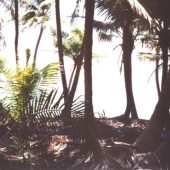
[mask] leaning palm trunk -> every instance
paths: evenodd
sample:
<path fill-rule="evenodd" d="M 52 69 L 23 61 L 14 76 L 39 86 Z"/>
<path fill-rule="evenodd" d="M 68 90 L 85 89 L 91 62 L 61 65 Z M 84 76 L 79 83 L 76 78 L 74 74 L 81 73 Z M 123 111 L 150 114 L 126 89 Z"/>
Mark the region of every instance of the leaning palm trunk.
<path fill-rule="evenodd" d="M 162 79 L 161 90 L 163 88 L 165 80 L 166 80 L 168 69 L 168 47 L 162 47 L 162 52 L 163 64 L 162 75 Z"/>
<path fill-rule="evenodd" d="M 19 63 L 18 48 L 18 44 L 19 34 L 19 23 L 18 8 L 18 0 L 15 0 L 15 51 L 16 63 L 16 67 L 18 71 Z"/>
<path fill-rule="evenodd" d="M 42 27 L 41 25 L 40 31 L 37 42 L 35 49 L 34 55 L 33 58 L 33 71 L 36 67 L 37 54 L 39 46 L 42 36 L 44 29 L 43 25 Z"/>
<path fill-rule="evenodd" d="M 124 114 L 125 118 L 127 118 L 131 115 L 132 118 L 138 118 L 138 117 L 135 104 L 133 93 L 132 86 L 132 72 L 131 59 L 131 55 L 133 50 L 134 44 L 133 36 L 130 30 L 130 21 L 126 20 L 123 27 L 123 56 L 124 68 L 125 84 L 127 103 L 126 109 Z"/>
<path fill-rule="evenodd" d="M 156 66 L 155 71 L 155 75 L 156 85 L 158 97 L 159 99 L 160 93 L 161 89 L 160 91 L 159 78 L 159 58 L 157 57 L 155 61 L 156 65 L 155 68 Z"/>
<path fill-rule="evenodd" d="M 72 84 L 73 81 L 75 76 L 75 73 L 77 69 L 77 64 L 74 64 L 74 65 L 70 78 L 68 86 L 68 91 L 70 91 Z"/>
<path fill-rule="evenodd" d="M 59 0 L 55 0 L 56 17 L 56 22 L 57 32 L 58 48 L 59 57 L 60 65 L 60 70 L 62 82 L 63 90 L 65 104 L 66 104 L 68 95 L 68 91 L 66 77 L 64 64 L 63 53 L 62 38 L 61 28 L 60 13 L 60 2 Z"/>
<path fill-rule="evenodd" d="M 63 112 L 66 116 L 66 117 L 70 118 L 71 116 L 71 109 L 73 101 L 77 87 L 80 73 L 82 65 L 83 60 L 83 56 L 82 52 L 83 46 L 84 43 L 82 43 L 81 53 L 77 60 L 73 69 L 73 72 L 70 80 L 69 87 L 70 85 L 67 101 L 65 107 L 63 111 Z M 74 76 L 74 80 L 73 78 Z"/>
<path fill-rule="evenodd" d="M 167 77 L 166 82 L 165 80 L 164 86 L 162 90 L 158 101 L 152 116 L 150 120 L 148 125 L 144 131 L 135 142 L 134 145 L 135 146 L 141 150 L 144 151 L 153 151 L 159 146 L 163 139 L 162 139 L 164 131 L 166 132 L 166 129 L 169 129 L 170 123 L 170 117 L 169 113 L 170 103 L 170 72 L 169 70 Z"/>

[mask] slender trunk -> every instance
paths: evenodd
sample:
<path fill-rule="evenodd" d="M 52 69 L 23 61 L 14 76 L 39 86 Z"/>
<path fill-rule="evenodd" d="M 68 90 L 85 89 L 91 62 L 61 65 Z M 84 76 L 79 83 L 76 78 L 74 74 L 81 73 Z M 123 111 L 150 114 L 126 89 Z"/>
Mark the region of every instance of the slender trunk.
<path fill-rule="evenodd" d="M 155 62 L 156 64 L 155 68 L 156 66 L 155 71 L 155 75 L 156 85 L 158 97 L 158 99 L 160 95 L 160 91 L 159 78 L 159 58 L 156 58 Z"/>
<path fill-rule="evenodd" d="M 123 56 L 124 68 L 125 86 L 126 92 L 127 104 L 126 109 L 124 115 L 127 119 L 130 115 L 131 112 L 131 118 L 138 118 L 138 117 L 134 100 L 133 92 L 132 87 L 132 72 L 131 59 L 131 55 L 133 50 L 134 44 L 133 36 L 130 30 L 130 22 L 127 21 L 124 25 L 123 28 Z"/>
<path fill-rule="evenodd" d="M 74 64 L 74 67 L 71 74 L 68 86 L 68 90 L 70 93 L 72 82 L 73 84 L 73 80 L 75 76 L 75 73 L 77 69 L 77 64 Z"/>
<path fill-rule="evenodd" d="M 161 90 L 163 88 L 165 80 L 166 80 L 168 68 L 168 47 L 163 47 L 162 50 L 163 66 L 162 73 L 162 79 Z"/>
<path fill-rule="evenodd" d="M 169 43 L 168 34 L 168 26 L 167 22 L 164 21 L 164 27 L 162 31 L 161 38 L 160 36 L 161 42 L 161 48 L 162 52 L 163 64 L 162 76 L 162 80 L 161 89 L 163 88 L 165 80 L 166 80 L 168 69 L 168 41 Z"/>
<path fill-rule="evenodd" d="M 75 93 L 78 83 L 80 73 L 82 65 L 83 57 L 83 56 L 82 54 L 79 58 L 79 60 L 76 65 L 76 69 L 74 79 L 72 83 L 72 85 L 69 92 L 69 103 L 72 103 L 73 99 L 75 95 Z"/>
<path fill-rule="evenodd" d="M 163 130 L 169 128 L 170 122 L 169 107 L 170 109 L 170 71 L 169 71 L 165 82 L 162 90 L 158 101 L 154 111 L 148 125 L 143 132 L 135 142 L 134 145 L 135 146 L 141 150 L 144 151 L 153 151 L 159 146 L 163 139 L 162 138 Z"/>
<path fill-rule="evenodd" d="M 75 74 L 73 82 L 71 82 L 69 83 L 73 85 L 71 87 L 70 85 L 70 90 L 68 95 L 67 102 L 63 111 L 63 113 L 67 115 L 67 117 L 71 117 L 71 109 L 73 101 L 77 87 L 80 73 L 81 68 L 83 59 L 83 55 L 81 54 L 79 58 L 79 62 L 75 65 L 76 71 L 75 69 Z"/>
<path fill-rule="evenodd" d="M 38 38 L 35 49 L 33 59 L 33 71 L 36 67 L 36 64 L 37 54 L 39 46 L 41 39 L 44 29 L 44 28 L 45 27 L 41 26 Z"/>
<path fill-rule="evenodd" d="M 83 54 L 84 42 L 84 38 L 83 41 L 81 49 L 80 54 L 81 55 L 79 55 L 75 64 L 75 67 L 73 67 L 77 70 L 74 71 L 74 68 L 73 71 L 74 73 L 75 71 L 74 79 L 73 82 L 70 78 L 70 87 L 69 89 L 67 101 L 65 107 L 63 111 L 64 114 L 68 116 L 66 117 L 71 117 L 71 108 L 75 94 L 78 83 L 80 73 L 82 65 L 83 59 Z"/>
<path fill-rule="evenodd" d="M 57 32 L 58 48 L 59 57 L 60 67 L 61 78 L 62 80 L 63 91 L 65 104 L 66 104 L 68 93 L 68 91 L 66 77 L 64 64 L 63 53 L 62 37 L 61 28 L 60 13 L 60 0 L 55 0 L 55 4 L 56 16 L 56 22 Z"/>
<path fill-rule="evenodd" d="M 93 26 L 94 10 L 95 0 L 86 0 L 85 3 L 86 14 L 85 15 L 85 26 L 84 45 L 83 51 L 84 57 L 84 66 L 85 86 L 85 125 L 84 127 L 86 147 L 93 152 L 95 156 L 101 156 L 101 150 L 100 145 L 97 139 L 97 134 L 98 130 L 95 123 L 93 108 L 92 93 L 92 56 L 93 36 Z"/>
<path fill-rule="evenodd" d="M 18 10 L 19 12 L 18 5 L 18 0 L 15 0 L 15 51 L 16 63 L 16 67 L 18 71 L 19 63 L 18 49 L 18 45 L 19 33 L 19 19 L 18 12 L 19 14 Z"/>
<path fill-rule="evenodd" d="M 94 117 L 93 111 L 92 92 L 92 55 L 93 37 L 93 26 L 94 8 L 94 0 L 86 0 L 85 7 L 86 5 L 86 10 L 85 27 L 84 44 L 84 48 L 83 52 L 84 56 L 84 67 L 85 85 L 85 116 L 87 120 L 91 121 Z"/>

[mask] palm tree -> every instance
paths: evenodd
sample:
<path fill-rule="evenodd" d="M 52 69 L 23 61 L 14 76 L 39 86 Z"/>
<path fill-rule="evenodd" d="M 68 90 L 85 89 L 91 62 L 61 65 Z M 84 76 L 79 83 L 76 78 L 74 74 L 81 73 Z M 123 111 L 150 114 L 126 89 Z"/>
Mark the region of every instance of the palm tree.
<path fill-rule="evenodd" d="M 2 4 L 11 12 L 12 18 L 15 22 L 15 51 L 16 67 L 18 70 L 19 66 L 19 58 L 18 49 L 19 33 L 19 3 L 22 4 L 27 4 L 27 0 L 13 0 L 9 2 L 8 0 L 8 2 L 4 0 L 1 0 L 0 3 Z"/>
<path fill-rule="evenodd" d="M 19 66 L 19 61 L 18 50 L 18 46 L 19 32 L 19 15 L 18 4 L 18 0 L 15 0 L 15 14 L 14 18 L 15 22 L 15 50 L 16 64 L 17 69 Z"/>
<path fill-rule="evenodd" d="M 92 56 L 93 36 L 93 26 L 94 12 L 95 0 L 86 0 L 85 3 L 85 10 L 86 8 L 85 17 L 85 30 L 83 48 L 84 62 L 84 66 L 85 86 L 85 127 L 84 125 L 85 137 L 86 145 L 88 149 L 92 150 L 95 155 L 100 156 L 100 145 L 97 140 L 96 133 L 94 129 L 95 128 L 94 115 L 93 109 L 92 92 Z"/>
<path fill-rule="evenodd" d="M 40 29 L 36 45 L 34 52 L 33 59 L 33 67 L 35 70 L 36 64 L 37 54 L 40 43 L 42 36 L 42 35 L 44 31 L 46 22 L 49 20 L 50 11 L 51 3 L 45 3 L 45 1 L 39 1 L 35 0 L 35 2 L 31 2 L 27 7 L 28 12 L 25 13 L 22 18 L 22 21 L 25 26 L 26 23 L 29 27 L 35 25 L 40 25 Z"/>
<path fill-rule="evenodd" d="M 63 52 L 62 37 L 61 28 L 60 13 L 60 0 L 55 0 L 55 4 L 56 16 L 56 24 L 57 32 L 58 48 L 59 57 L 60 65 L 60 70 L 62 81 L 63 91 L 65 103 L 66 105 L 68 94 L 68 90 L 66 78 L 65 69 L 63 56 Z"/>
<path fill-rule="evenodd" d="M 169 25 L 169 21 L 170 17 L 169 15 L 167 15 L 169 10 L 170 2 L 167 0 L 162 1 L 158 0 L 153 0 L 152 2 L 146 1 L 141 0 L 143 4 L 149 12 L 152 17 L 153 18 L 157 21 L 153 28 L 153 31 L 158 41 L 158 45 L 160 46 L 162 53 L 163 64 L 162 75 L 161 90 L 163 87 L 163 85 L 166 79 L 167 74 L 168 70 L 168 48 L 170 44 L 170 34 L 168 29 Z"/>
<path fill-rule="evenodd" d="M 169 72 L 166 67 L 167 63 L 167 58 L 165 57 L 163 62 L 164 67 L 163 70 L 164 77 L 161 79 L 163 79 L 162 84 L 162 91 L 161 91 L 159 99 L 156 105 L 151 118 L 147 127 L 135 142 L 134 145 L 135 146 L 140 149 L 144 151 L 153 151 L 161 144 L 162 140 L 162 137 L 161 139 L 163 133 L 167 133 L 165 132 L 170 129 L 169 127 L 170 121 L 169 113 L 170 103 L 170 88 L 169 90 L 170 84 L 170 69 Z M 160 46 L 165 47 L 169 47 L 170 45 L 167 37 L 168 33 L 166 29 L 167 27 L 166 23 L 167 24 L 169 25 L 169 21 L 168 23 L 167 20 L 170 16 L 168 11 L 170 6 L 168 1 L 162 1 L 164 2 L 157 0 L 159 1 L 156 1 L 158 6 L 157 7 L 161 9 L 158 14 L 160 22 L 163 22 L 164 29 L 163 27 L 163 31 L 158 32 L 164 35 L 159 36 L 159 40 Z M 167 50 L 162 48 L 163 57 L 166 56 L 167 54 Z M 166 50 L 164 54 L 163 50 Z M 167 72 L 167 70 L 168 71 L 168 75 Z"/>
<path fill-rule="evenodd" d="M 161 21 L 159 25 L 160 26 L 160 30 L 157 30 L 157 33 L 159 37 L 159 44 L 162 50 L 163 65 L 162 76 L 162 84 L 161 88 L 163 88 L 165 80 L 166 80 L 168 69 L 168 49 L 170 45 L 170 33 L 169 29 L 170 23 L 169 24 L 170 15 L 168 15 L 169 11 L 170 2 L 167 0 L 162 1 L 158 0 L 157 3 L 157 5 L 155 11 L 156 12 L 154 15 L 155 18 L 160 20 Z"/>
<path fill-rule="evenodd" d="M 106 24 L 106 27 L 103 28 L 105 32 L 108 30 L 115 31 L 118 33 L 122 28 L 123 36 L 122 34 L 122 39 L 123 61 L 125 82 L 125 86 L 127 99 L 127 103 L 125 112 L 123 116 L 123 118 L 128 118 L 131 113 L 131 117 L 136 118 L 138 118 L 136 107 L 133 94 L 132 81 L 132 73 L 131 58 L 132 52 L 134 48 L 134 41 L 136 37 L 141 31 L 142 30 L 146 29 L 148 25 L 144 20 L 141 20 L 131 8 L 131 5 L 132 5 L 133 7 L 133 3 L 130 5 L 128 1 L 124 1 L 110 0 L 108 1 L 100 0 L 97 2 L 97 6 L 102 13 L 106 14 L 108 20 L 109 17 L 111 20 L 111 22 Z M 142 22 L 144 26 L 145 27 L 141 27 L 139 23 Z M 137 31 L 135 34 L 135 27 L 137 27 Z"/>
<path fill-rule="evenodd" d="M 93 37 L 93 26 L 94 8 L 94 0 L 86 0 L 85 4 L 86 12 L 85 26 L 84 43 L 83 51 L 84 59 L 84 65 L 85 83 L 85 111 L 86 119 L 88 119 L 90 121 L 94 119 L 93 109 L 92 100 L 92 55 Z"/>
<path fill-rule="evenodd" d="M 164 84 L 163 87 L 162 91 L 161 91 L 159 99 L 156 105 L 151 118 L 148 125 L 143 132 L 139 137 L 134 143 L 133 145 L 142 151 L 153 151 L 160 145 L 163 140 L 162 138 L 162 134 L 166 133 L 166 131 L 170 129 L 169 125 L 170 123 L 169 111 L 170 105 L 170 70 L 169 70 Z M 164 17 L 169 17 L 169 13 L 166 9 L 170 7 L 168 6 L 164 6 L 164 8 L 160 12 L 161 14 L 165 12 Z M 133 0 L 132 7 L 139 8 L 138 4 L 138 1 L 134 1 Z M 163 38 L 162 41 L 163 43 L 167 43 L 166 39 L 164 36 L 165 40 Z M 145 12 L 143 14 L 147 12 L 146 10 L 142 10 Z M 160 1 L 155 1 L 162 3 Z M 131 4 L 130 0 L 128 0 L 130 3 Z"/>
<path fill-rule="evenodd" d="M 63 111 L 63 114 L 68 115 L 66 116 L 71 117 L 71 112 L 70 112 L 73 101 L 78 83 L 80 72 L 82 66 L 83 56 L 82 52 L 83 46 L 83 38 L 84 34 L 79 29 L 75 29 L 71 31 L 70 35 L 66 33 L 63 33 L 63 49 L 64 55 L 72 58 L 74 62 L 74 65 L 73 70 L 70 77 L 68 88 L 69 91 L 68 92 L 67 102 Z M 58 45 L 56 38 L 56 31 L 54 30 L 52 30 L 52 35 L 54 39 L 54 42 L 55 46 Z"/>
<path fill-rule="evenodd" d="M 169 130 L 170 119 L 168 109 L 169 111 L 170 105 L 170 71 L 168 71 L 167 80 L 166 78 L 164 87 L 162 90 L 158 101 L 156 105 L 151 118 L 148 125 L 143 132 L 136 141 L 135 140 L 134 146 L 143 151 L 153 151 L 159 146 L 163 139 L 161 137 L 163 133 L 166 133 L 166 130 Z"/>

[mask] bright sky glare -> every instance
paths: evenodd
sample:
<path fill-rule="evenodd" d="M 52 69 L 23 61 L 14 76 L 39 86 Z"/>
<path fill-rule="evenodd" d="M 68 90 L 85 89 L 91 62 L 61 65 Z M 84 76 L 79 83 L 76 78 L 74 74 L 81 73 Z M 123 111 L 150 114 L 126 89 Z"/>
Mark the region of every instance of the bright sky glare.
<path fill-rule="evenodd" d="M 126 104 L 126 97 L 124 83 L 123 70 L 120 74 L 120 61 L 118 62 L 120 50 L 113 51 L 113 47 L 122 41 L 114 39 L 112 43 L 104 42 L 98 42 L 97 34 L 94 34 L 94 41 L 93 52 L 101 57 L 93 60 L 93 91 L 94 111 L 100 113 L 105 112 L 107 116 L 112 117 L 120 115 L 124 113 Z M 138 48 L 133 54 L 133 59 L 132 64 L 133 68 L 133 84 L 134 94 L 137 110 L 140 118 L 144 118 L 149 119 L 154 109 L 155 105 L 157 101 L 157 95 L 156 91 L 154 75 L 151 78 L 149 82 L 148 81 L 150 75 L 154 69 L 155 64 L 147 61 L 141 63 L 137 58 L 137 53 L 144 49 Z M 40 48 L 38 52 L 38 57 L 37 59 L 38 67 L 41 68 L 46 65 L 46 64 L 57 60 L 57 56 L 54 52 L 53 44 L 51 36 L 50 29 L 46 29 L 41 41 Z M 19 47 L 19 51 L 21 62 L 24 67 L 25 61 L 25 49 L 30 48 L 33 54 L 35 46 L 38 36 L 39 26 L 31 29 L 31 32 L 29 29 L 20 34 Z M 7 47 L 2 51 L 0 55 L 8 56 L 8 63 L 10 66 L 15 65 L 14 44 L 14 23 L 10 22 L 4 29 L 4 34 L 6 38 Z M 62 28 L 66 31 L 70 31 L 69 17 L 72 13 L 76 5 L 75 0 L 61 0 L 61 6 Z M 83 70 L 80 79 L 79 86 L 77 92 L 78 95 L 84 95 L 84 91 Z M 66 68 L 68 74 L 72 68 L 72 65 L 69 59 L 65 59 L 66 61 Z M 55 28 L 55 21 L 54 14 L 52 14 L 52 20 L 48 23 Z M 81 26 L 83 28 L 83 22 L 79 23 L 78 20 L 74 26 L 75 27 Z"/>

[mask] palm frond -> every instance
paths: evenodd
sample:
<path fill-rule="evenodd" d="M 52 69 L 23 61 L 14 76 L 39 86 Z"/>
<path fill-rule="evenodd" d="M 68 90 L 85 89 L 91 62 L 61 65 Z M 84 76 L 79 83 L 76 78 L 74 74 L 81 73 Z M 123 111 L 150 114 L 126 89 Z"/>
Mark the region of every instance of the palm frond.
<path fill-rule="evenodd" d="M 58 82 L 57 80 L 58 80 L 59 67 L 59 63 L 58 62 L 54 62 L 54 63 L 49 64 L 44 68 L 41 70 L 41 79 L 39 85 L 39 87 L 38 88 L 42 90 L 48 89 L 47 88 L 48 86 L 50 89 L 53 88 L 54 85 L 55 87 Z"/>
<path fill-rule="evenodd" d="M 23 14 L 21 21 L 22 19 L 23 24 L 25 24 L 30 20 L 36 16 L 36 15 L 35 11 L 29 11 L 29 12 L 24 15 Z"/>
<path fill-rule="evenodd" d="M 59 119 L 60 117 L 64 108 L 64 99 L 62 94 L 59 94 L 58 88 L 57 90 L 53 90 L 49 93 L 46 91 L 41 91 L 40 95 L 29 101 L 27 103 L 24 110 L 24 114 L 27 120 L 41 124 L 50 125 L 55 125 L 58 117 Z M 84 115 L 84 102 L 82 102 L 80 101 L 80 97 L 78 97 L 78 98 L 74 100 L 72 106 L 71 111 L 72 117 L 77 118 L 83 117 Z"/>
<path fill-rule="evenodd" d="M 112 31 L 114 27 L 113 22 L 105 22 L 94 20 L 93 24 L 94 28 L 98 31 L 104 31 L 102 32 Z"/>
<path fill-rule="evenodd" d="M 99 35 L 99 40 L 111 42 L 113 37 L 113 35 L 112 34 L 108 34 L 103 32 L 100 32 Z"/>
<path fill-rule="evenodd" d="M 151 17 L 144 7 L 142 6 L 138 0 L 127 0 L 133 10 L 140 16 L 144 17 L 150 24 L 151 25 L 153 21 L 152 17 Z"/>

